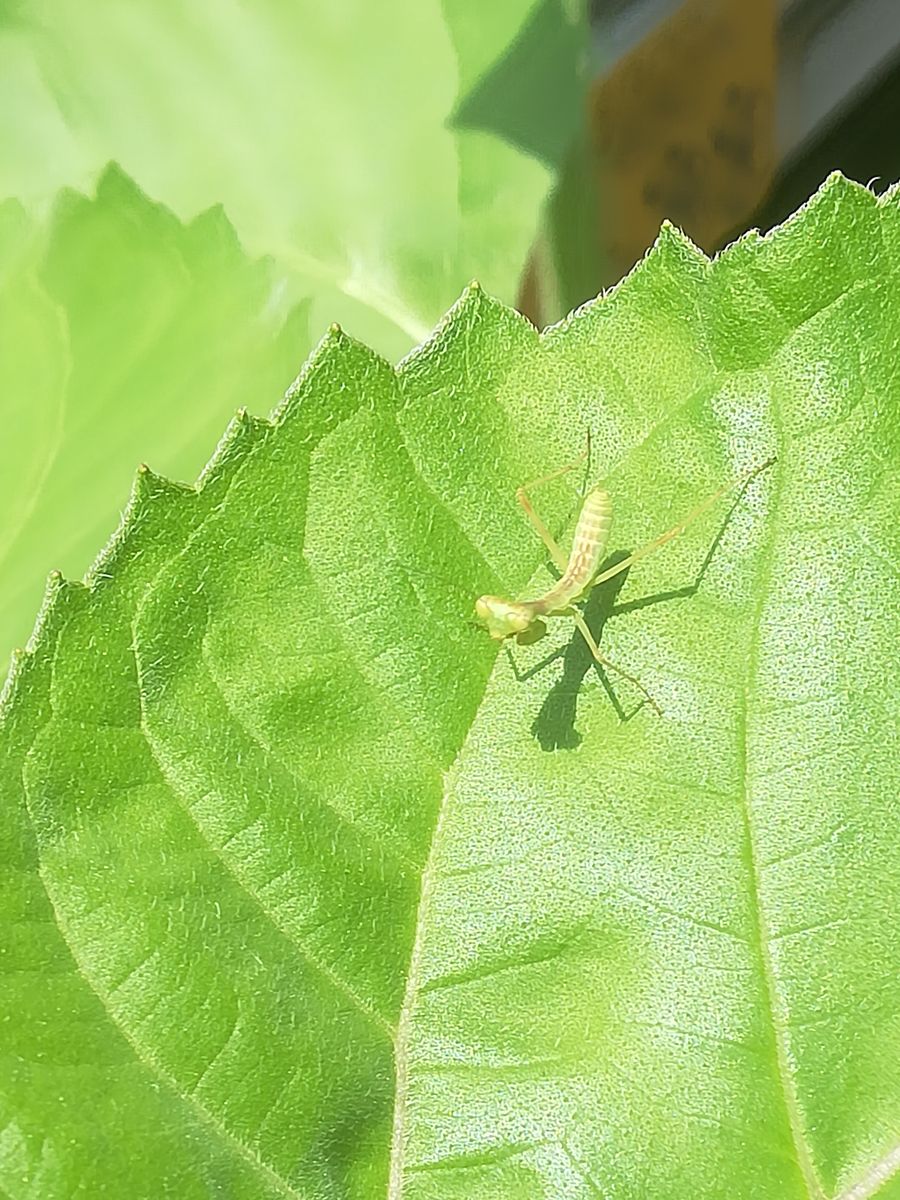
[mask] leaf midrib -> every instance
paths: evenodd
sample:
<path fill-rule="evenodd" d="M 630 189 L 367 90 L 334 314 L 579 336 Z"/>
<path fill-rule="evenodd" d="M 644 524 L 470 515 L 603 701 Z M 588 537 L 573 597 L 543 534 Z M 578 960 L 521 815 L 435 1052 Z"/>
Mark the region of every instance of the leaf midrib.
<path fill-rule="evenodd" d="M 770 951 L 771 933 L 762 899 L 761 876 L 752 812 L 752 784 L 748 738 L 748 723 L 751 698 L 755 693 L 759 667 L 760 634 L 763 616 L 770 595 L 781 498 L 784 486 L 783 446 L 779 446 L 779 454 L 773 469 L 773 484 L 770 496 L 770 526 L 765 539 L 755 585 L 757 598 L 752 613 L 745 682 L 739 694 L 738 737 L 738 781 L 740 790 L 751 907 L 755 917 L 758 950 L 778 1077 L 793 1147 L 809 1200 L 826 1200 L 826 1194 L 818 1177 L 809 1146 L 797 1087 L 791 1072 L 786 1042 L 786 1028 L 779 1016 L 778 983 Z M 770 397 L 773 408 L 772 428 L 779 430 L 781 425 L 771 389 Z"/>

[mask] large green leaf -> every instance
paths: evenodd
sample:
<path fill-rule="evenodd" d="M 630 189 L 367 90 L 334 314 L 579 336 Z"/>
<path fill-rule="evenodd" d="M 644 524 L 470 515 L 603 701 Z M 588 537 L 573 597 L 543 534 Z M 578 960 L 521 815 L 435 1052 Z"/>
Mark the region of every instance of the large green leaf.
<path fill-rule="evenodd" d="M 292 303 L 281 273 L 269 262 L 247 260 L 220 210 L 211 210 L 186 226 L 142 195 L 120 171 L 106 172 L 93 199 L 64 193 L 46 224 L 31 223 L 17 204 L 0 205 L 0 408 L 3 418 L 0 457 L 0 649 L 4 657 L 28 636 L 50 567 L 78 576 L 85 572 L 116 519 L 137 463 L 143 460 L 180 478 L 195 478 L 226 421 L 239 405 L 265 409 L 289 384 L 308 349 L 307 306 Z"/>
<path fill-rule="evenodd" d="M 98 171 L 112 158 L 146 191 L 185 218 L 221 202 L 243 242 L 253 253 L 271 253 L 291 269 L 313 301 L 312 328 L 322 331 L 334 319 L 390 355 L 399 336 L 407 348 L 426 333 L 472 275 L 512 302 L 546 195 L 580 116 L 579 63 L 585 48 L 584 4 L 567 0 L 416 0 L 314 2 L 203 0 L 186 6 L 173 0 L 19 1 L 0 15 L 0 97 L 8 118 L 0 174 L 0 194 L 45 203 L 64 185 L 89 190 Z"/>
<path fill-rule="evenodd" d="M 336 332 L 320 348 L 271 424 L 239 417 L 196 490 L 141 472 L 123 527 L 84 587 L 54 580 L 30 653 L 18 659 L 7 694 L 2 740 L 4 890 L 0 1188 L 10 1197 L 116 1196 L 365 1198 L 851 1200 L 900 1197 L 898 710 L 894 647 L 900 606 L 896 388 L 900 318 L 895 299 L 900 206 L 836 177 L 797 218 L 765 240 L 752 234 L 710 264 L 671 229 L 617 291 L 541 337 L 510 311 L 471 289 L 429 343 L 396 370 Z M 616 503 L 615 550 L 637 546 L 749 463 L 779 454 L 726 515 L 727 503 L 588 607 L 610 656 L 641 678 L 666 709 L 658 719 L 614 676 L 604 684 L 561 622 L 549 646 L 561 656 L 522 681 L 467 620 L 474 594 L 544 585 L 543 555 L 514 504 L 514 485 L 572 459 L 593 430 L 594 474 L 608 479 Z M 573 502 L 560 480 L 540 497 L 550 522 L 565 522 Z M 515 651 L 519 677 L 547 653 L 542 643 Z"/>

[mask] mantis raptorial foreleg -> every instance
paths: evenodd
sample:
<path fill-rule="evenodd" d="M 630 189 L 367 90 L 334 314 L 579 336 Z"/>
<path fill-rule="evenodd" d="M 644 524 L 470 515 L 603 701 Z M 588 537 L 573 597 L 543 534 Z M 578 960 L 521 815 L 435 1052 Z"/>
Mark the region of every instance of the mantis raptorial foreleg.
<path fill-rule="evenodd" d="M 529 494 L 532 490 L 563 476 L 575 469 L 589 457 L 590 449 L 589 444 L 587 449 L 573 462 L 548 474 L 519 487 L 516 493 L 516 497 L 530 523 L 547 548 L 556 567 L 561 571 L 565 570 L 568 558 L 555 540 L 547 527 L 533 507 Z"/>

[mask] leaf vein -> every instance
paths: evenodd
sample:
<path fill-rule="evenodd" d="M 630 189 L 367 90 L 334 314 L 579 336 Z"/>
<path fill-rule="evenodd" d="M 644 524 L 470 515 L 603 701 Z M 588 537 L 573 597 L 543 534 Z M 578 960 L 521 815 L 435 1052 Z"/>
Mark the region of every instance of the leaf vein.
<path fill-rule="evenodd" d="M 201 841 L 216 859 L 241 892 L 250 899 L 281 938 L 297 951 L 303 959 L 334 986 L 361 1013 L 383 1033 L 393 1040 L 395 1031 L 388 1021 L 362 998 L 334 969 L 320 959 L 301 941 L 286 930 L 277 920 L 254 889 L 247 884 L 221 851 L 210 838 L 197 819 L 177 782 L 177 772 L 173 766 L 167 767 L 148 733 L 142 712 L 141 725 L 147 745 L 173 797 L 187 816 Z"/>
<path fill-rule="evenodd" d="M 750 697 L 757 679 L 761 622 L 774 572 L 773 549 L 775 534 L 773 517 L 773 529 L 764 550 L 758 580 L 758 594 L 751 627 L 747 673 L 743 690 L 739 693 L 738 724 L 738 767 L 740 772 L 742 800 L 741 811 L 744 828 L 744 849 L 748 872 L 748 884 L 751 907 L 755 915 L 757 940 L 766 1001 L 771 1021 L 777 1071 L 783 1097 L 787 1121 L 798 1165 L 810 1200 L 825 1200 L 825 1192 L 818 1178 L 807 1140 L 803 1114 L 791 1068 L 786 1039 L 787 1026 L 781 1015 L 778 984 L 770 949 L 773 940 L 762 899 L 760 854 L 757 846 L 752 813 L 752 782 L 750 778 L 748 724 Z M 783 488 L 783 469 L 780 458 L 776 461 L 771 512 L 778 514 L 778 500 Z"/>
<path fill-rule="evenodd" d="M 116 1014 L 102 988 L 95 983 L 76 955 L 66 922 L 54 902 L 52 890 L 45 877 L 42 862 L 38 867 L 37 873 L 54 916 L 54 920 L 61 937 L 68 949 L 75 971 L 98 1001 L 108 1018 L 127 1043 L 139 1065 L 149 1074 L 168 1088 L 179 1101 L 193 1109 L 204 1123 L 265 1178 L 280 1195 L 292 1200 L 307 1200 L 287 1180 L 259 1157 L 258 1153 L 229 1130 L 215 1114 L 179 1085 L 177 1081 L 145 1046 L 137 1041 Z"/>

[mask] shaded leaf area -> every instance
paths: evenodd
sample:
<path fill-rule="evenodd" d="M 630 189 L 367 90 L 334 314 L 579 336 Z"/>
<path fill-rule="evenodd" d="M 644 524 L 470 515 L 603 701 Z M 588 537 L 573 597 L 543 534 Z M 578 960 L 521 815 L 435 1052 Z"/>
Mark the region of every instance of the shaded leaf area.
<path fill-rule="evenodd" d="M 542 0 L 529 12 L 528 19 L 506 52 L 461 100 L 453 116 L 453 124 L 459 128 L 481 129 L 492 132 L 557 170 L 561 165 L 579 125 L 582 84 L 575 66 L 583 56 L 585 33 L 581 23 L 573 20 L 560 0 Z"/>
<path fill-rule="evenodd" d="M 836 177 L 796 219 L 765 240 L 750 235 L 711 265 L 671 229 L 617 291 L 543 336 L 475 288 L 398 371 L 336 332 L 321 346 L 272 422 L 236 419 L 196 490 L 141 473 L 123 527 L 85 587 L 54 580 L 30 653 L 18 660 L 8 689 L 2 737 L 4 1009 L 30 1016 L 0 1027 L 1 1188 L 12 1197 L 88 1194 L 336 1198 L 835 1197 L 897 1197 L 898 1047 L 897 688 L 892 665 L 898 590 L 896 365 L 900 324 L 892 296 L 900 210 Z M 544 554 L 515 506 L 514 486 L 574 458 L 592 429 L 594 476 L 608 479 L 617 506 L 612 551 L 635 548 L 743 468 L 777 451 L 776 467 L 588 607 L 609 656 L 640 677 L 666 710 L 656 719 L 623 684 L 575 661 L 567 629 L 500 658 L 467 622 L 474 594 L 545 586 Z M 560 480 L 540 495 L 551 528 L 566 526 L 576 500 Z"/>
<path fill-rule="evenodd" d="M 580 111 L 577 64 L 585 51 L 585 30 L 576 7 L 557 0 L 503 0 L 486 8 L 474 0 L 346 2 L 338 6 L 270 0 L 254 5 L 226 0 L 184 6 L 140 0 L 97 6 L 22 0 L 12 18 L 0 16 L 0 98 L 11 115 L 0 181 L 0 195 L 16 195 L 27 203 L 48 201 L 62 185 L 88 188 L 110 159 L 185 220 L 219 202 L 252 253 L 270 253 L 304 281 L 317 333 L 335 319 L 388 355 L 421 339 L 473 276 L 511 303 L 554 172 L 531 154 L 563 144 Z M 508 115 L 522 96 L 522 78 L 500 68 L 544 10 L 543 23 L 554 30 L 549 82 L 565 80 L 565 87 L 548 87 L 513 146 L 505 130 L 451 128 L 450 115 L 489 78 L 492 98 Z"/>
<path fill-rule="evenodd" d="M 294 303 L 271 262 L 248 260 L 220 210 L 211 210 L 185 226 L 141 194 L 119 171 L 109 170 L 91 199 L 71 192 L 60 196 L 46 224 L 33 224 L 16 203 L 0 206 L 0 385 L 4 420 L 0 448 L 0 499 L 4 515 L 0 537 L 0 646 L 4 655 L 27 638 L 50 567 L 78 576 L 84 573 L 114 524 L 137 463 L 143 460 L 176 477 L 195 478 L 235 407 L 264 405 L 287 388 L 309 347 L 306 305 Z"/>

